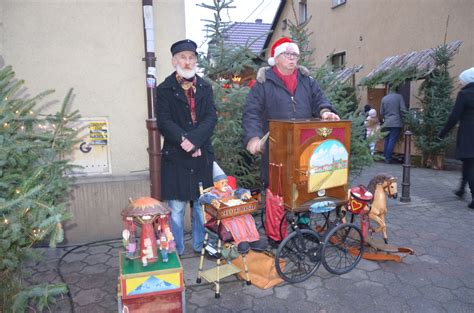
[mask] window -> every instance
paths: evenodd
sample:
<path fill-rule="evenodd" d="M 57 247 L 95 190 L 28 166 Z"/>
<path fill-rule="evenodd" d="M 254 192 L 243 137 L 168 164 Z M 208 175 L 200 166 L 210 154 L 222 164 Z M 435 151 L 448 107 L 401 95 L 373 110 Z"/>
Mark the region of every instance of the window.
<path fill-rule="evenodd" d="M 346 3 L 346 0 L 331 0 L 331 8 L 333 9 L 337 7 Z"/>
<path fill-rule="evenodd" d="M 299 3 L 299 23 L 301 24 L 307 21 L 307 1 L 305 0 L 300 0 Z"/>
<path fill-rule="evenodd" d="M 345 52 L 341 52 L 333 55 L 331 59 L 331 63 L 333 66 L 334 70 L 343 69 L 345 68 L 346 60 L 346 54 Z"/>

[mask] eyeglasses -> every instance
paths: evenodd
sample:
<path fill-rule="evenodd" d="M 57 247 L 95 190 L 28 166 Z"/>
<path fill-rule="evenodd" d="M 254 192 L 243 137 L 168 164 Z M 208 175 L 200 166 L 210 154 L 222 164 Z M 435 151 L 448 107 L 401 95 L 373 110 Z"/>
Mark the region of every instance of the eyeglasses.
<path fill-rule="evenodd" d="M 284 55 L 286 58 L 291 60 L 292 59 L 299 59 L 300 55 L 296 53 L 284 52 L 281 54 Z"/>

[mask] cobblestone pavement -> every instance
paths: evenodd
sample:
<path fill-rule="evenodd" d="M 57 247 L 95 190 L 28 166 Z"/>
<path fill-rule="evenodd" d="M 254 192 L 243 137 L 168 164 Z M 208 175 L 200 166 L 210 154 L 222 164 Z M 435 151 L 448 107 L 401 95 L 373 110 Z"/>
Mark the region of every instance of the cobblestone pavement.
<path fill-rule="evenodd" d="M 222 286 L 220 299 L 215 299 L 213 287 L 209 284 L 195 285 L 198 257 L 193 254 L 185 254 L 182 260 L 185 274 L 187 312 L 378 312 L 474 312 L 474 210 L 467 208 L 469 198 L 463 201 L 456 198 L 452 192 L 458 184 L 460 173 L 456 171 L 437 171 L 419 168 L 411 168 L 411 202 L 403 203 L 398 200 L 390 200 L 388 206 L 389 210 L 386 217 L 390 243 L 415 249 L 415 255 L 405 257 L 401 263 L 389 262 L 377 262 L 362 260 L 354 270 L 341 276 L 332 275 L 321 266 L 314 275 L 304 282 L 296 284 L 284 283 L 271 289 L 263 290 L 245 284 L 234 277 L 226 278 Z M 58 272 L 58 260 L 67 253 L 62 260 L 59 269 L 70 288 L 75 312 L 117 312 L 117 289 L 119 240 L 92 244 L 79 247 L 44 249 L 44 260 L 32 267 L 32 280 L 38 282 L 61 282 Z M 401 193 L 402 165 L 377 163 L 364 171 L 361 176 L 352 178 L 352 185 L 367 184 L 374 175 L 382 172 L 399 177 L 399 194 Z M 58 301 L 57 305 L 50 309 L 54 312 L 71 312 L 70 299 L 66 296 Z"/>

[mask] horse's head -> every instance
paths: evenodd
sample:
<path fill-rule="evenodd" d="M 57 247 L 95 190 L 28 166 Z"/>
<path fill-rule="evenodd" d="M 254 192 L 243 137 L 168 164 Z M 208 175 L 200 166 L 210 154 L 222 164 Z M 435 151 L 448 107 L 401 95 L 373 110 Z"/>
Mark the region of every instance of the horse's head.
<path fill-rule="evenodd" d="M 388 196 L 390 198 L 396 199 L 398 195 L 397 188 L 397 178 L 393 176 L 385 174 L 379 174 L 375 176 L 374 176 L 369 183 L 368 188 L 370 192 L 374 193 L 376 188 L 376 186 L 381 186 Z"/>
<path fill-rule="evenodd" d="M 397 178 L 392 176 L 393 177 L 390 177 L 385 181 L 383 185 L 384 189 L 387 193 L 388 197 L 391 198 L 396 199 L 398 195 L 397 186 Z"/>

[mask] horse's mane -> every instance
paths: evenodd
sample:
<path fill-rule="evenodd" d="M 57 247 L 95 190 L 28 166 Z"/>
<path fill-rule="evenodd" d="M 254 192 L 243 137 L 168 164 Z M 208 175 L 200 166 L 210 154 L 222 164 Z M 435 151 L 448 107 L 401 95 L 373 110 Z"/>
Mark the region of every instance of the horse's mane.
<path fill-rule="evenodd" d="M 370 192 L 373 193 L 375 192 L 376 185 L 379 184 L 383 183 L 383 182 L 392 178 L 393 178 L 393 176 L 385 174 L 378 174 L 371 179 L 367 187 Z"/>

